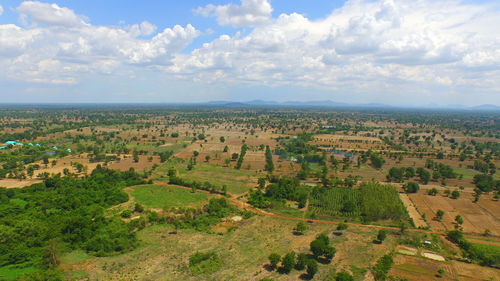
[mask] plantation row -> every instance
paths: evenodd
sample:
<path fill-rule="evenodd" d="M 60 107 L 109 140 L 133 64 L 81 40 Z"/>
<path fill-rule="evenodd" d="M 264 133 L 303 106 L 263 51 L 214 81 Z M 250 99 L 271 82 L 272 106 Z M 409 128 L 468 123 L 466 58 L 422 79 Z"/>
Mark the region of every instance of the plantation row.
<path fill-rule="evenodd" d="M 338 216 L 349 217 L 360 217 L 364 220 L 370 221 L 383 220 L 408 220 L 408 215 L 396 189 L 394 187 L 373 182 L 362 183 L 360 189 L 336 188 L 314 188 L 311 194 L 309 207 L 312 212 L 318 215 Z"/>

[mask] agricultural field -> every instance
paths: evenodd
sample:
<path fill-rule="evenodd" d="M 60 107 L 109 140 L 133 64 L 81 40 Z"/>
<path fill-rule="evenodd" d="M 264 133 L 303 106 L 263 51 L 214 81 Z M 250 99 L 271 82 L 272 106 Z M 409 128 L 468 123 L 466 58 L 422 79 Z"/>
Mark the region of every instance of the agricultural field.
<path fill-rule="evenodd" d="M 71 108 L 54 106 L 0 110 L 1 141 L 4 147 L 0 151 L 0 280 L 111 280 L 332 280 L 343 275 L 357 280 L 419 280 L 423 275 L 428 280 L 500 280 L 498 246 L 500 239 L 499 207 L 500 179 L 497 168 L 500 163 L 498 115 L 493 113 L 394 111 L 381 110 L 274 108 L 231 108 L 212 106 L 93 107 Z"/>
<path fill-rule="evenodd" d="M 187 189 L 183 189 L 161 185 L 146 185 L 142 186 L 138 186 L 131 188 L 130 196 L 134 198 L 135 202 L 149 208 L 161 209 L 166 208 L 189 207 L 195 207 L 207 202 L 210 196 L 202 193 L 193 193 Z"/>

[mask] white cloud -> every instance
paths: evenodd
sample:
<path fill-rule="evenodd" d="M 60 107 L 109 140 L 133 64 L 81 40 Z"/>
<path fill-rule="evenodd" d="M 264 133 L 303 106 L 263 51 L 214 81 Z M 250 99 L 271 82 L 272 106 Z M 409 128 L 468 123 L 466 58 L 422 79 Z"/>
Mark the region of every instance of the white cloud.
<path fill-rule="evenodd" d="M 0 68 L 3 75 L 12 78 L 36 82 L 66 84 L 77 82 L 83 73 L 105 73 L 122 72 L 128 67 L 134 66 L 141 67 L 147 67 L 155 65 L 170 65 L 173 54 L 188 46 L 201 32 L 189 24 L 184 27 L 177 25 L 171 28 L 167 28 L 155 34 L 156 26 L 148 22 L 125 27 L 97 26 L 86 23 L 70 9 L 39 2 L 24 2 L 16 9 L 21 13 L 29 16 L 33 22 L 41 25 L 33 25 L 24 28 L 13 24 L 0 25 Z M 154 35 L 149 39 L 139 38 L 146 35 Z"/>
<path fill-rule="evenodd" d="M 52 4 L 35 1 L 24 1 L 15 9 L 20 13 L 21 20 L 27 23 L 29 19 L 36 24 L 40 24 L 71 27 L 69 26 L 78 26 L 86 24 L 82 16 L 75 14 L 73 10 L 64 7 L 60 7 L 56 4 Z"/>
<path fill-rule="evenodd" d="M 238 5 L 230 4 L 219 6 L 210 5 L 196 9 L 199 14 L 216 17 L 220 24 L 238 26 L 253 26 L 248 33 L 223 34 L 189 52 L 182 52 L 201 32 L 190 25 L 159 29 L 147 21 L 127 26 L 103 26 L 93 25 L 70 9 L 38 2 L 24 2 L 16 9 L 32 23 L 22 27 L 12 24 L 0 25 L 0 76 L 37 82 L 65 84 L 76 83 L 88 73 L 137 77 L 144 71 L 153 70 L 166 79 L 179 79 L 217 86 L 236 85 L 293 86 L 352 94 L 380 92 L 387 96 L 398 96 L 405 92 L 424 95 L 440 91 L 448 93 L 481 91 L 498 100 L 500 85 L 500 35 L 496 30 L 500 24 L 500 3 L 465 4 L 457 0 L 351 0 L 322 19 L 312 20 L 298 13 L 283 14 L 271 19 L 272 8 L 268 1 L 247 0 Z M 28 10 L 25 3 L 38 3 L 43 9 Z"/>
<path fill-rule="evenodd" d="M 4 10 L 3 9 L 2 5 L 0 5 L 0 15 L 2 15 Z"/>
<path fill-rule="evenodd" d="M 139 24 L 135 24 L 129 27 L 129 32 L 135 36 L 141 36 L 150 35 L 154 33 L 156 31 L 157 27 L 153 24 L 146 21 L 143 21 L 143 22 Z"/>
<path fill-rule="evenodd" d="M 217 18 L 217 22 L 221 25 L 229 25 L 237 27 L 250 26 L 257 26 L 269 22 L 271 18 L 271 14 L 273 10 L 271 5 L 268 0 L 242 0 L 240 6 L 232 3 L 225 5 L 221 5 L 217 6 L 212 4 L 195 9 L 195 13 L 208 17 L 213 16 Z"/>
<path fill-rule="evenodd" d="M 319 20 L 311 20 L 300 14 L 283 14 L 268 24 L 257 26 L 248 35 L 222 36 L 187 55 L 181 54 L 176 55 L 175 64 L 165 69 L 173 73 L 188 73 L 188 78 L 194 77 L 200 81 L 210 81 L 214 83 L 245 83 L 271 85 L 296 85 L 308 87 L 322 87 L 333 90 L 362 91 L 380 90 L 399 91 L 406 85 L 413 91 L 416 85 L 424 91 L 433 87 L 452 86 L 458 88 L 468 85 L 476 85 L 482 82 L 496 88 L 500 86 L 499 63 L 500 35 L 493 30 L 500 25 L 500 10 L 497 4 L 467 4 L 454 0 L 432 1 L 388 0 L 372 1 L 354 0 L 346 2 L 343 7 L 335 10 L 328 16 Z M 469 75 L 467 70 L 473 67 L 476 72 L 480 66 L 488 66 L 481 75 Z M 215 14 L 216 9 L 212 7 L 208 11 Z M 497 77 L 493 79 L 481 79 L 486 76 Z"/>

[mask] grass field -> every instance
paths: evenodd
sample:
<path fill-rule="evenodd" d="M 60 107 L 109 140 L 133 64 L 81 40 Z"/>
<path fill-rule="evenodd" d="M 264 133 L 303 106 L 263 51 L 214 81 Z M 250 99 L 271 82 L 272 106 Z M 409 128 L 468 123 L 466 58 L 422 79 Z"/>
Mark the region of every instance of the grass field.
<path fill-rule="evenodd" d="M 185 179 L 203 182 L 207 181 L 220 187 L 223 185 L 227 186 L 229 192 L 235 194 L 240 194 L 248 191 L 252 187 L 257 185 L 257 181 L 255 173 L 244 170 L 238 170 L 233 168 L 223 167 L 202 162 L 198 162 L 195 166 L 193 170 L 187 170 L 187 162 L 180 159 L 173 159 L 165 163 L 164 163 L 155 171 L 154 178 L 159 180 L 168 181 L 167 171 L 172 168 L 176 169 L 178 172 L 178 176 Z"/>
<path fill-rule="evenodd" d="M 212 196 L 202 193 L 192 193 L 190 190 L 172 187 L 157 185 L 144 185 L 133 187 L 132 194 L 136 202 L 150 208 L 179 207 L 197 206 L 207 201 Z"/>

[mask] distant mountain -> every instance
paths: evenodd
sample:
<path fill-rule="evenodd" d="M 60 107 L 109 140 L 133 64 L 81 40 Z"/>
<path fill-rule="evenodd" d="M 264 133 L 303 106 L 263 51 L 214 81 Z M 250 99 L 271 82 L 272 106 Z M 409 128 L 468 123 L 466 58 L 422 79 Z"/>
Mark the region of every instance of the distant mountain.
<path fill-rule="evenodd" d="M 349 106 L 349 104 L 345 103 L 336 102 L 329 100 L 325 100 L 321 101 L 304 101 L 306 102 L 300 101 L 289 101 L 281 103 L 282 105 L 299 106 L 311 106 L 330 107 L 342 107 Z"/>
<path fill-rule="evenodd" d="M 481 110 L 496 111 L 500 111 L 500 106 L 493 105 L 491 104 L 485 104 L 481 105 L 472 107 L 468 107 L 468 109 L 475 110 Z"/>
<path fill-rule="evenodd" d="M 212 101 L 201 104 L 231 107 L 240 107 L 263 106 L 278 106 L 301 107 L 324 107 L 341 108 L 345 107 L 366 108 L 403 108 L 416 109 L 420 108 L 423 109 L 428 108 L 426 109 L 459 110 L 469 110 L 492 111 L 500 111 L 500 106 L 488 104 L 470 107 L 462 105 L 456 104 L 447 105 L 429 104 L 425 106 L 395 106 L 379 103 L 349 103 L 337 102 L 329 100 L 309 101 L 287 101 L 283 102 L 259 100 L 244 101 L 240 102 L 218 100 L 220 101 Z"/>

